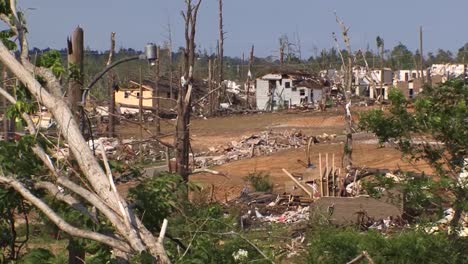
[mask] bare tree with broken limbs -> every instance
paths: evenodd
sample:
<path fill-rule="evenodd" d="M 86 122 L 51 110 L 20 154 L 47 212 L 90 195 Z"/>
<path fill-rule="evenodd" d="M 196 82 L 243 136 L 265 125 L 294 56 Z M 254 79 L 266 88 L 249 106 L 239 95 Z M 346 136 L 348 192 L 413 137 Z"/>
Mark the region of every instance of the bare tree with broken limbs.
<path fill-rule="evenodd" d="M 218 84 L 223 87 L 223 96 L 227 96 L 226 93 L 226 88 L 223 83 L 224 79 L 224 32 L 225 34 L 223 27 L 224 27 L 223 20 L 223 0 L 218 0 L 218 4 L 219 26 L 219 38 L 218 65 Z"/>
<path fill-rule="evenodd" d="M 62 140 L 68 144 L 70 151 L 76 159 L 76 165 L 73 170 L 66 172 L 57 166 L 57 161 L 52 160 L 51 155 L 55 152 L 55 147 L 49 147 L 35 143 L 32 150 L 49 171 L 49 176 L 42 179 L 41 184 L 30 185 L 23 182 L 6 170 L 0 170 L 0 183 L 14 189 L 26 200 L 37 208 L 55 224 L 58 228 L 72 236 L 97 241 L 112 248 L 114 253 L 122 259 L 128 261 L 131 255 L 147 251 L 158 263 L 171 263 L 163 246 L 162 241 L 157 239 L 142 223 L 125 201 L 116 191 L 111 172 L 108 165 L 105 171 L 99 164 L 82 135 L 74 114 L 64 99 L 62 92 L 64 88 L 59 81 L 49 69 L 35 66 L 29 61 L 28 46 L 23 15 L 16 10 L 16 0 L 0 2 L 0 19 L 14 32 L 19 48 L 19 53 L 18 57 L 0 41 L 0 61 L 23 84 L 39 104 L 47 107 L 55 118 Z M 107 233 L 101 233 L 80 227 L 72 226 L 30 189 L 44 189 L 52 194 L 56 194 L 58 189 L 62 188 L 67 191 L 55 197 L 66 203 L 73 209 L 80 205 L 81 213 L 93 215 L 89 208 L 93 205 L 99 212 L 99 217 L 111 224 L 113 232 Z M 38 129 L 27 113 L 22 113 L 22 117 L 27 124 L 27 128 L 31 134 L 40 135 Z M 12 103 L 16 104 L 16 99 L 4 88 L 0 86 L 0 93 Z M 106 164 L 105 151 L 102 151 L 105 166 Z M 161 235 L 164 236 L 165 229 L 161 229 Z M 36 78 L 37 76 L 41 78 L 41 83 Z"/>
<path fill-rule="evenodd" d="M 176 171 L 186 182 L 190 173 L 189 163 L 190 141 L 190 130 L 189 126 L 190 122 L 191 105 L 193 84 L 193 69 L 195 62 L 195 45 L 196 25 L 198 13 L 202 0 L 198 0 L 195 4 L 192 0 L 186 0 L 186 11 L 181 13 L 185 22 L 185 37 L 184 60 L 183 77 L 181 83 L 177 104 L 177 117 L 175 139 Z"/>
<path fill-rule="evenodd" d="M 353 122 L 351 112 L 351 97 L 353 81 L 353 55 L 350 43 L 350 39 L 348 33 L 349 29 L 339 17 L 335 14 L 337 22 L 342 32 L 342 37 L 346 47 L 348 55 L 347 58 L 347 63 L 341 52 L 339 46 L 338 49 L 339 53 L 342 60 L 344 75 L 343 82 L 343 93 L 345 97 L 345 117 L 346 139 L 344 146 L 343 161 L 343 166 L 346 170 L 350 170 L 352 166 L 353 138 Z M 338 47 L 338 41 L 336 35 L 333 33 L 334 40 Z"/>

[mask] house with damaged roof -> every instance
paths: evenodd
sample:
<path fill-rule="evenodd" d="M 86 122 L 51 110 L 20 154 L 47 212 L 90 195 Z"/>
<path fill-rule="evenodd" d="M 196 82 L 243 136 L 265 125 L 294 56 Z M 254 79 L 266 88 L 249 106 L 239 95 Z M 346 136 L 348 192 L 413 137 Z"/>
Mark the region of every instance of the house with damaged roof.
<path fill-rule="evenodd" d="M 292 73 L 280 72 L 278 73 L 271 73 L 264 75 L 256 80 L 256 101 L 258 110 L 262 110 L 271 111 L 281 109 L 285 109 L 302 106 L 312 107 L 317 106 L 322 98 L 322 95 L 330 86 L 329 82 L 306 73 Z"/>

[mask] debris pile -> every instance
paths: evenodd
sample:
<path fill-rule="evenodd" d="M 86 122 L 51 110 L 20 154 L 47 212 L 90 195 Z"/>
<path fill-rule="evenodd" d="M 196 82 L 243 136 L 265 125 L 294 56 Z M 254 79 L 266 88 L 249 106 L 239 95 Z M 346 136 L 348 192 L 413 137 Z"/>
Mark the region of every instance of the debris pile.
<path fill-rule="evenodd" d="M 89 147 L 94 150 L 97 156 L 101 157 L 101 146 L 102 144 L 109 159 L 114 160 L 121 161 L 128 165 L 130 165 L 141 162 L 154 162 L 165 158 L 165 154 L 162 150 L 162 148 L 158 142 L 149 140 L 142 141 L 131 139 L 120 140 L 116 138 L 111 138 L 104 137 L 88 141 Z"/>
<path fill-rule="evenodd" d="M 455 214 L 455 211 L 451 208 L 449 208 L 444 211 L 444 217 L 438 221 L 436 222 L 434 226 L 425 228 L 425 231 L 430 234 L 435 233 L 442 231 L 450 233 L 453 232 L 451 226 L 450 227 L 451 221 L 452 221 Z M 468 213 L 464 212 L 461 216 L 459 222 L 460 229 L 458 231 L 457 229 L 458 235 L 458 236 L 463 237 L 468 237 Z"/>
<path fill-rule="evenodd" d="M 194 167 L 199 168 L 208 167 L 214 165 L 221 165 L 233 161 L 259 156 L 268 155 L 282 150 L 301 147 L 306 145 L 309 138 L 300 131 L 293 130 L 280 132 L 270 130 L 242 138 L 240 141 L 233 141 L 229 144 L 216 147 L 211 147 L 208 152 L 199 154 L 195 159 Z"/>
<path fill-rule="evenodd" d="M 241 208 L 241 227 L 257 225 L 264 223 L 296 223 L 308 221 L 311 200 L 300 196 L 286 195 L 280 195 L 269 193 L 258 192 L 248 193 L 244 192 L 240 197 L 230 202 L 229 208 L 234 205 Z"/>

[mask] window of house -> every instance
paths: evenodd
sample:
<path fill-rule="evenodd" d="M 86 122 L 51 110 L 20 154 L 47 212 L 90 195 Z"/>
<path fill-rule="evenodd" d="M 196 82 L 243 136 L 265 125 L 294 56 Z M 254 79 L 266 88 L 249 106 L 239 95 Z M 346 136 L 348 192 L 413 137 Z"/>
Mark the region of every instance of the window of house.
<path fill-rule="evenodd" d="M 414 98 L 414 89 L 409 89 L 409 97 L 410 99 Z"/>
<path fill-rule="evenodd" d="M 404 81 L 408 81 L 409 77 L 408 73 L 405 73 Z"/>
<path fill-rule="evenodd" d="M 412 73 L 412 78 L 416 78 L 417 77 L 416 73 Z"/>
<path fill-rule="evenodd" d="M 124 92 L 124 98 L 128 98 L 129 96 L 129 92 Z"/>
<path fill-rule="evenodd" d="M 295 88 L 294 86 L 292 89 L 293 92 L 296 92 L 297 90 L 296 86 Z"/>
<path fill-rule="evenodd" d="M 305 94 L 305 89 L 301 89 L 300 92 L 300 96 L 304 96 Z"/>
<path fill-rule="evenodd" d="M 285 82 L 285 88 L 290 88 L 291 87 L 291 83 L 289 82 Z"/>
<path fill-rule="evenodd" d="M 170 98 L 170 92 L 167 92 L 166 94 L 166 98 Z"/>
<path fill-rule="evenodd" d="M 140 94 L 141 93 L 137 92 L 136 97 L 139 98 L 140 98 Z"/>

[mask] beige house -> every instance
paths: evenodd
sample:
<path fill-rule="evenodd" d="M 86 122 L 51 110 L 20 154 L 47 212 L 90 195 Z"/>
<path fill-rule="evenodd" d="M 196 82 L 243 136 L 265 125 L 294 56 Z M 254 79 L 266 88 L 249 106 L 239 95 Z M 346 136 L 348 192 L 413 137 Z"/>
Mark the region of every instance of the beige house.
<path fill-rule="evenodd" d="M 140 97 L 142 97 L 142 105 L 145 110 L 154 110 L 157 104 L 156 97 L 159 99 L 160 110 L 167 110 L 174 109 L 176 105 L 177 93 L 177 85 L 173 83 L 172 88 L 172 99 L 171 96 L 171 88 L 168 80 L 161 79 L 158 86 L 158 94 L 154 94 L 155 87 L 155 83 L 148 80 L 144 80 L 141 86 L 141 92 L 140 89 L 140 83 L 131 80 L 126 87 L 120 87 L 115 93 L 116 106 L 120 106 L 122 112 L 125 112 L 125 109 L 132 109 L 137 111 L 139 107 Z"/>

